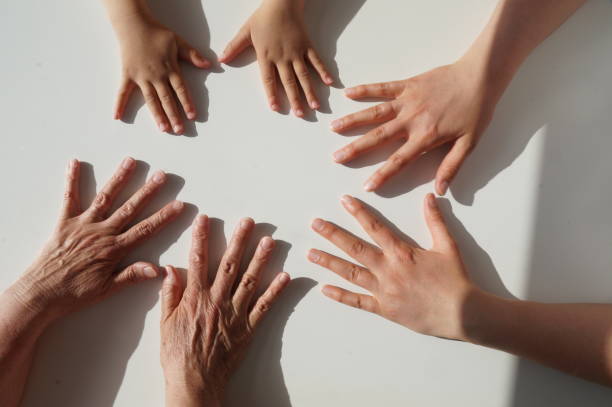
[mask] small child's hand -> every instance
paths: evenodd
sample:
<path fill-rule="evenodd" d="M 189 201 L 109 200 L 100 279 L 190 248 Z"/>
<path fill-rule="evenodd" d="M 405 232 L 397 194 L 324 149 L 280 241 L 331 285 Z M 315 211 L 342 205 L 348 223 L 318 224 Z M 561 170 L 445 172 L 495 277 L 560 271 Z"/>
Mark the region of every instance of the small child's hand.
<path fill-rule="evenodd" d="M 201 56 L 197 50 L 175 33 L 157 22 L 143 19 L 126 25 L 125 30 L 118 30 L 122 56 L 123 69 L 122 82 L 120 87 L 114 112 L 114 118 L 119 119 L 123 116 L 127 102 L 135 87 L 139 87 L 142 92 L 146 103 L 161 131 L 180 134 L 184 132 L 183 120 L 177 104 L 177 99 L 185 113 L 187 118 L 191 120 L 196 119 L 196 109 L 183 78 L 178 62 L 179 58 L 188 62 L 198 68 L 206 68 L 210 66 L 210 62 Z"/>
<path fill-rule="evenodd" d="M 279 105 L 276 94 L 277 73 L 281 81 L 290 103 L 294 114 L 300 118 L 304 115 L 301 102 L 300 87 L 303 91 L 310 107 L 316 110 L 321 106 L 312 87 L 308 62 L 312 65 L 324 83 L 330 85 L 333 81 L 331 77 L 311 43 L 307 34 L 303 19 L 303 0 L 265 0 L 262 4 L 248 20 L 235 37 L 227 46 L 220 59 L 224 63 L 229 63 L 247 48 L 252 45 L 255 49 L 270 108 L 275 111 L 279 110 Z"/>

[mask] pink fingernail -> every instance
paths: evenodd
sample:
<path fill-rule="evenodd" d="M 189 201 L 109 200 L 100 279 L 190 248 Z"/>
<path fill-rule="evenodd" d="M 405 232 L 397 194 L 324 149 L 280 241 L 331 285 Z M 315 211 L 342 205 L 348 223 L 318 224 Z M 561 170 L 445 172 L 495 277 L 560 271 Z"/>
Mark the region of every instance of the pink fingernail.
<path fill-rule="evenodd" d="M 319 109 L 320 105 L 319 102 L 315 101 L 312 101 L 310 105 L 313 110 L 315 110 Z"/>
<path fill-rule="evenodd" d="M 170 266 L 166 266 L 165 268 L 166 274 L 165 278 L 166 278 L 168 282 L 172 284 L 176 283 L 176 277 L 175 277 L 173 268 Z"/>
<path fill-rule="evenodd" d="M 311 262 L 316 263 L 320 260 L 320 256 L 318 253 L 311 249 L 308 254 L 308 258 Z"/>
<path fill-rule="evenodd" d="M 318 218 L 314 220 L 311 225 L 314 230 L 317 231 L 321 231 L 323 228 L 325 224 L 324 221 Z"/>
<path fill-rule="evenodd" d="M 121 167 L 122 165 L 122 168 L 127 170 L 131 168 L 132 168 L 133 165 L 135 161 L 134 159 L 130 157 L 126 157 L 122 162 Z"/>
<path fill-rule="evenodd" d="M 290 277 L 288 273 L 284 272 L 280 274 L 279 280 L 281 283 L 285 283 L 289 281 L 290 279 Z"/>
<path fill-rule="evenodd" d="M 370 192 L 376 189 L 376 184 L 375 182 L 370 180 L 371 181 L 367 181 L 364 185 L 364 189 L 368 192 Z"/>
<path fill-rule="evenodd" d="M 446 181 L 444 181 L 440 184 L 439 189 L 440 195 L 445 195 L 448 189 L 449 183 Z"/>
<path fill-rule="evenodd" d="M 154 278 L 158 276 L 157 272 L 154 268 L 150 266 L 146 266 L 143 270 L 143 274 L 148 278 Z"/>
<path fill-rule="evenodd" d="M 333 121 L 332 121 L 330 125 L 331 125 L 332 130 L 336 131 L 340 129 L 342 126 L 342 119 L 337 119 Z"/>
<path fill-rule="evenodd" d="M 184 203 L 180 201 L 174 201 L 172 205 L 173 208 L 177 210 L 182 209 L 184 205 Z"/>
<path fill-rule="evenodd" d="M 159 184 L 163 183 L 165 180 L 165 173 L 162 171 L 156 171 L 152 179 L 153 181 Z"/>
<path fill-rule="evenodd" d="M 268 250 L 273 248 L 274 244 L 274 240 L 270 237 L 264 237 L 261 242 L 261 247 L 264 249 Z"/>
<path fill-rule="evenodd" d="M 355 96 L 356 92 L 355 89 L 351 88 L 347 88 L 345 91 L 345 95 L 349 97 Z"/>
<path fill-rule="evenodd" d="M 336 162 L 340 162 L 344 161 L 347 157 L 348 155 L 345 151 L 341 150 L 339 150 L 333 153 L 333 158 Z"/>
<path fill-rule="evenodd" d="M 343 195 L 341 199 L 342 204 L 349 210 L 352 211 L 355 209 L 355 203 L 354 199 L 351 196 L 347 195 Z"/>
<path fill-rule="evenodd" d="M 301 109 L 296 109 L 295 111 L 294 109 L 294 114 L 298 117 L 302 117 L 304 114 L 303 110 Z"/>

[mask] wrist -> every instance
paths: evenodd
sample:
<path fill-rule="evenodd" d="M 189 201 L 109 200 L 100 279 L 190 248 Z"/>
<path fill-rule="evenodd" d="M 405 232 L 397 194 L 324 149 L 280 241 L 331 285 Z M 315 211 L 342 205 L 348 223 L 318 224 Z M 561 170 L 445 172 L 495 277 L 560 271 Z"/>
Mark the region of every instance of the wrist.
<path fill-rule="evenodd" d="M 117 6 L 113 5 L 109 6 L 109 17 L 112 25 L 120 40 L 124 35 L 130 35 L 134 30 L 157 22 L 147 4 L 145 0 L 136 0 L 134 1 L 126 1 Z"/>
<path fill-rule="evenodd" d="M 169 407 L 207 406 L 220 406 L 224 393 L 224 387 L 220 385 L 212 385 L 205 380 L 199 372 L 194 372 L 190 374 L 187 369 L 170 369 L 164 368 L 165 372 L 166 404 Z M 168 374 L 168 371 L 177 372 Z"/>
<path fill-rule="evenodd" d="M 263 0 L 262 5 L 268 5 L 274 7 L 288 8 L 296 11 L 303 12 L 304 8 L 305 0 Z"/>
<path fill-rule="evenodd" d="M 521 301 L 502 298 L 481 290 L 477 290 L 465 299 L 463 310 L 462 324 L 463 332 L 463 340 L 478 345 L 496 348 L 498 343 L 503 342 L 507 332 L 512 332 L 513 328 L 516 324 L 518 307 Z"/>

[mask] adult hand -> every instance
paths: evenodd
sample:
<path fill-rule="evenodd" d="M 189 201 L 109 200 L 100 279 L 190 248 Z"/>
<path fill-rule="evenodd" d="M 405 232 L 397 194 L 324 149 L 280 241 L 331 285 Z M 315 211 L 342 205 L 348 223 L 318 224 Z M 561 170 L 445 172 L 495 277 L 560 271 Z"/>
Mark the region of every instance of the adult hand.
<path fill-rule="evenodd" d="M 35 261 L 24 274 L 7 292 L 26 308 L 58 317 L 88 304 L 97 302 L 125 286 L 158 276 L 157 266 L 146 262 L 137 262 L 123 269 L 116 268 L 129 252 L 140 243 L 150 238 L 179 214 L 184 206 L 182 202 L 174 201 L 146 219 L 133 226 L 129 225 L 165 182 L 165 173 L 157 171 L 150 180 L 116 210 L 111 210 L 112 205 L 134 171 L 137 162 L 131 158 L 126 158 L 88 208 L 82 211 L 79 196 L 79 161 L 73 159 L 69 164 L 63 206 L 58 224 L 51 238 Z"/>
<path fill-rule="evenodd" d="M 490 122 L 495 105 L 468 64 L 461 61 L 454 64 L 441 67 L 406 80 L 357 86 L 346 90 L 346 95 L 351 99 L 374 98 L 383 98 L 389 101 L 343 117 L 332 122 L 332 129 L 338 133 L 368 125 L 380 125 L 333 154 L 334 160 L 339 163 L 346 163 L 392 140 L 403 140 L 403 145 L 366 181 L 364 188 L 368 191 L 376 190 L 402 169 L 423 154 L 447 143 L 453 144 L 439 166 L 436 175 L 436 192 L 441 195 L 445 194 L 450 183 Z"/>
<path fill-rule="evenodd" d="M 181 110 L 185 112 L 186 117 L 190 120 L 196 119 L 196 108 L 183 77 L 178 61 L 180 59 L 202 69 L 210 67 L 210 63 L 193 47 L 178 35 L 149 16 L 137 15 L 114 23 L 120 41 L 123 68 L 121 83 L 118 94 L 114 114 L 115 119 L 120 119 L 123 115 L 128 101 L 136 86 L 142 91 L 145 101 L 157 125 L 162 132 L 172 132 L 181 134 L 185 131 Z M 182 109 L 178 108 L 178 100 Z"/>
<path fill-rule="evenodd" d="M 281 81 L 290 103 L 293 113 L 298 117 L 302 117 L 304 113 L 301 102 L 300 87 L 304 93 L 310 107 L 314 110 L 318 109 L 320 105 L 312 84 L 308 64 L 312 65 L 322 80 L 327 85 L 331 85 L 333 80 L 309 39 L 304 23 L 303 12 L 304 0 L 264 0 L 262 4 L 246 22 L 235 37 L 227 46 L 220 59 L 224 63 L 229 63 L 251 45 L 255 48 L 263 82 L 270 107 L 274 111 L 279 110 L 279 103 L 277 97 L 277 73 Z"/>
<path fill-rule="evenodd" d="M 195 219 L 186 284 L 174 267 L 168 266 L 162 289 L 161 346 L 161 361 L 164 371 L 167 389 L 166 397 L 167 405 L 194 406 L 205 405 L 220 405 L 226 384 L 231 374 L 241 360 L 258 324 L 291 279 L 287 273 L 279 273 L 263 294 L 254 300 L 256 290 L 260 277 L 274 246 L 274 241 L 269 237 L 262 238 L 246 270 L 241 271 L 241 264 L 247 241 L 254 224 L 251 218 L 243 219 L 236 229 L 215 276 L 210 276 L 208 260 L 209 218 L 203 215 Z"/>
<path fill-rule="evenodd" d="M 428 194 L 425 201 L 425 217 L 433 239 L 432 250 L 421 249 L 403 240 L 387 227 L 358 200 L 348 196 L 343 197 L 342 204 L 356 219 L 378 246 L 374 245 L 359 238 L 332 223 L 319 219 L 314 220 L 312 226 L 315 231 L 341 249 L 360 264 L 356 264 L 322 251 L 312 249 L 308 255 L 309 260 L 334 272 L 349 281 L 369 291 L 372 295 L 359 294 L 339 287 L 326 285 L 322 290 L 325 295 L 338 302 L 374 313 L 423 334 L 455 339 L 465 339 L 462 323 L 462 305 L 465 298 L 477 289 L 468 278 L 455 243 L 448 231 L 433 195 Z"/>

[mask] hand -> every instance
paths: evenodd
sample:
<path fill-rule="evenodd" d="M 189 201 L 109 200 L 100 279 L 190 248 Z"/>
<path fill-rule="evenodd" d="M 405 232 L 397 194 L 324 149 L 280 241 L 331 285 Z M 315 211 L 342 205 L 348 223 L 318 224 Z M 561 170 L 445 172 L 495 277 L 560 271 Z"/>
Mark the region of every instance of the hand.
<path fill-rule="evenodd" d="M 167 389 L 167 405 L 201 405 L 206 402 L 212 405 L 219 405 L 227 382 L 231 374 L 241 360 L 259 322 L 290 281 L 289 275 L 283 272 L 278 275 L 259 298 L 253 300 L 260 277 L 274 246 L 274 241 L 269 237 L 262 238 L 246 270 L 242 273 L 240 267 L 246 244 L 254 225 L 251 218 L 243 219 L 238 226 L 224 255 L 215 276 L 209 274 L 208 257 L 209 219 L 205 216 L 199 216 L 194 223 L 189 265 L 186 284 L 182 282 L 178 272 L 169 265 L 162 289 L 161 346 L 161 362 L 165 374 Z"/>
<path fill-rule="evenodd" d="M 327 85 L 331 85 L 333 80 L 311 43 L 307 34 L 303 19 L 303 0 L 265 0 L 262 4 L 248 20 L 235 37 L 227 46 L 220 59 L 224 63 L 229 63 L 251 45 L 255 48 L 263 82 L 270 107 L 274 112 L 279 110 L 276 88 L 277 72 L 288 98 L 293 112 L 297 117 L 303 117 L 304 113 L 301 102 L 300 87 L 303 91 L 310 107 L 314 110 L 318 109 L 320 105 L 312 85 L 307 61 L 314 67 L 323 82 Z"/>
<path fill-rule="evenodd" d="M 182 75 L 178 60 L 179 58 L 198 68 L 209 68 L 210 62 L 201 56 L 199 52 L 178 35 L 149 17 L 139 17 L 127 20 L 127 24 L 116 24 L 120 42 L 123 67 L 123 76 L 119 91 L 115 108 L 115 119 L 120 119 L 123 115 L 128 101 L 133 91 L 137 86 L 142 91 L 145 101 L 157 125 L 162 132 L 173 132 L 177 134 L 183 134 L 184 128 L 182 116 L 177 104 L 177 98 L 189 121 L 196 119 L 196 108 Z"/>
<path fill-rule="evenodd" d="M 389 101 L 353 114 L 348 115 L 332 122 L 332 129 L 337 132 L 374 124 L 380 125 L 343 148 L 335 152 L 333 156 L 336 162 L 345 163 L 392 140 L 401 139 L 405 142 L 367 181 L 364 186 L 367 191 L 376 190 L 404 167 L 423 154 L 445 143 L 452 143 L 452 147 L 441 163 L 436 174 L 436 192 L 442 196 L 446 193 L 448 186 L 490 122 L 495 104 L 488 98 L 469 68 L 467 63 L 459 62 L 452 65 L 444 66 L 406 80 L 358 86 L 346 90 L 346 95 L 352 99 L 371 98 L 385 98 Z"/>
<path fill-rule="evenodd" d="M 455 339 L 465 339 L 462 323 L 462 305 L 465 298 L 477 289 L 468 279 L 457 248 L 446 227 L 433 195 L 429 194 L 425 201 L 425 217 L 433 239 L 433 248 L 426 251 L 403 240 L 387 227 L 358 200 L 348 196 L 343 197 L 343 205 L 357 220 L 378 246 L 373 245 L 353 235 L 332 223 L 317 219 L 311 224 L 314 230 L 337 246 L 362 265 L 358 265 L 319 250 L 311 250 L 308 255 L 309 260 L 334 272 L 350 282 L 370 291 L 372 295 L 359 294 L 334 286 L 324 286 L 323 293 L 330 298 L 347 305 L 374 313 L 423 334 Z"/>
<path fill-rule="evenodd" d="M 159 274 L 155 265 L 144 262 L 137 262 L 122 270 L 116 269 L 126 254 L 141 242 L 150 238 L 181 212 L 183 205 L 179 200 L 170 203 L 153 215 L 133 226 L 128 226 L 165 182 L 165 173 L 158 172 L 137 192 L 114 212 L 109 209 L 133 172 L 136 162 L 131 158 L 126 158 L 110 180 L 98 194 L 90 207 L 82 212 L 79 201 L 79 161 L 71 160 L 67 173 L 67 184 L 60 219 L 55 231 L 38 258 L 18 281 L 8 290 L 13 297 L 27 308 L 51 314 L 56 318 L 86 305 L 97 302 L 125 286 L 155 277 Z"/>

